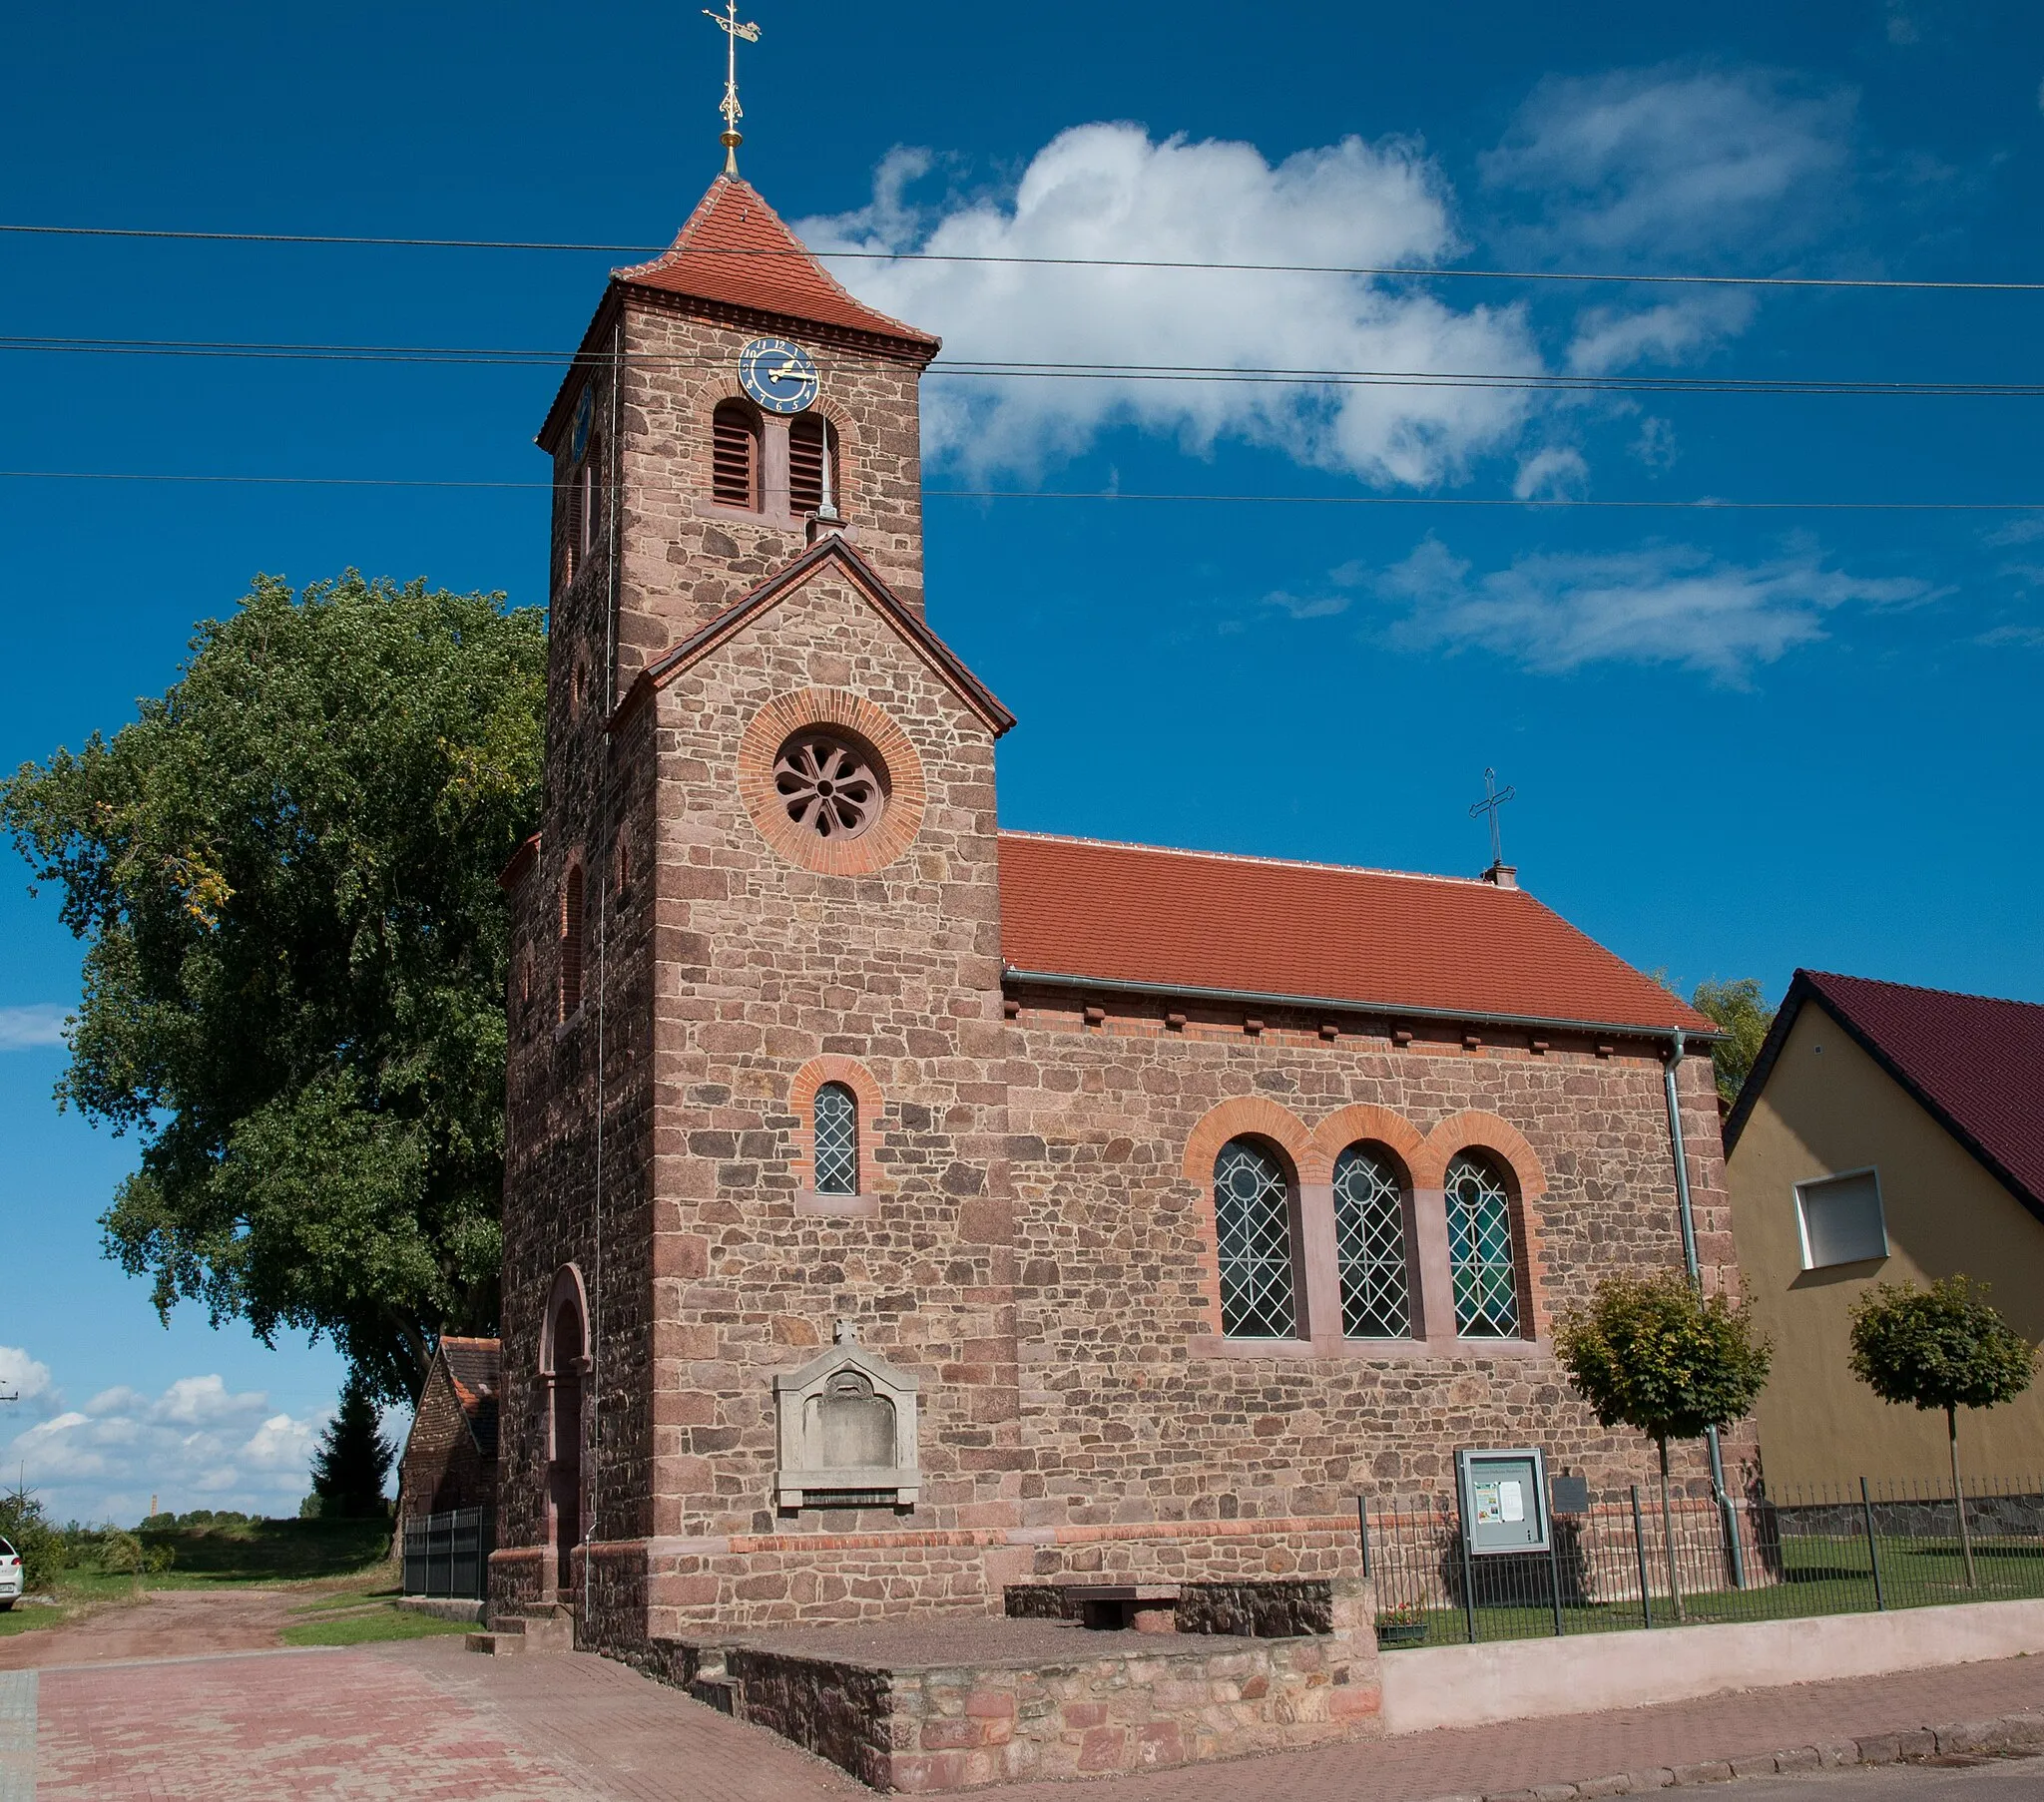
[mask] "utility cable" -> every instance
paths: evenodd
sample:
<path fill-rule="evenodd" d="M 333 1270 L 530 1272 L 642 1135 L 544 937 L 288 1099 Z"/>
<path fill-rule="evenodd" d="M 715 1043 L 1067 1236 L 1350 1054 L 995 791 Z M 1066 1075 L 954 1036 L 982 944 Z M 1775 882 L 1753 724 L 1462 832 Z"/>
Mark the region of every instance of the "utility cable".
<path fill-rule="evenodd" d="M 2044 292 L 2044 281 L 1999 281 L 1885 277 L 1851 277 L 1520 269 L 1399 265 L 1319 264 L 1161 258 L 1117 258 L 930 251 L 839 249 L 803 251 L 822 261 L 837 260 L 1220 271 L 1377 277 L 1420 280 L 1449 279 L 1870 290 L 1997 292 Z M 245 243 L 662 255 L 673 245 L 331 233 L 217 231 L 159 228 L 0 224 L 0 234 Z M 693 252 L 722 260 L 745 256 L 789 258 L 796 253 L 775 249 L 722 248 Z"/>
<path fill-rule="evenodd" d="M 1331 506 L 1427 507 L 1472 509 L 1744 512 L 1785 511 L 1939 513 L 2044 513 L 2044 501 L 1773 500 L 1702 497 L 1683 498 L 1593 499 L 1392 495 L 1324 495 L 1096 490 L 923 489 L 924 500 L 1030 500 Z M 0 469 L 0 480 L 101 481 L 185 484 L 545 491 L 555 486 L 551 482 L 520 480 L 215 474 Z"/>

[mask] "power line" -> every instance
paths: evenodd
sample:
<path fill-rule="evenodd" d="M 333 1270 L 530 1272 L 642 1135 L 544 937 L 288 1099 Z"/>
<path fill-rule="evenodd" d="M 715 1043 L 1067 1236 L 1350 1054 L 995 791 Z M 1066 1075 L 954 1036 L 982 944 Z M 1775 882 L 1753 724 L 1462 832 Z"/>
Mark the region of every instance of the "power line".
<path fill-rule="evenodd" d="M 1774 377 L 1606 375 L 1560 372 L 1321 369 L 1217 365 L 1174 365 L 941 358 L 929 366 L 933 374 L 967 378 L 1232 383 L 1288 385 L 1454 387 L 1593 393 L 1844 395 L 1985 398 L 2044 396 L 2044 382 L 1986 382 L 1925 378 Z M 0 351 L 54 353 L 527 367 L 609 366 L 609 356 L 576 351 L 498 347 L 271 342 L 249 340 L 170 340 L 0 334 Z M 634 368 L 723 368 L 721 359 L 635 353 L 620 360 Z M 864 358 L 833 358 L 841 367 L 863 366 Z"/>
<path fill-rule="evenodd" d="M 1778 275 L 1733 275 L 1677 272 L 1576 271 L 1428 266 L 1241 262 L 1201 259 L 1112 258 L 952 252 L 831 249 L 809 252 L 824 260 L 1224 271 L 1358 276 L 1422 280 L 1449 279 L 1867 290 L 1998 292 L 2044 292 L 2044 281 L 2010 281 Z M 663 254 L 671 245 L 329 233 L 267 232 L 0 224 L 0 233 L 122 239 L 651 255 Z M 721 260 L 741 256 L 787 257 L 791 252 L 766 249 L 722 248 L 698 253 Z"/>
<path fill-rule="evenodd" d="M 1723 498 L 1561 499 L 1404 495 L 1324 495 L 1096 490 L 925 489 L 923 499 L 1008 500 L 1506 509 L 1537 511 L 1688 511 L 1711 512 L 1780 511 L 1936 513 L 2044 513 L 2044 501 L 1772 500 Z M 0 480 L 97 481 L 219 485 L 311 486 L 546 491 L 555 485 L 545 481 L 380 477 L 297 476 L 149 472 L 18 470 L 0 470 Z"/>

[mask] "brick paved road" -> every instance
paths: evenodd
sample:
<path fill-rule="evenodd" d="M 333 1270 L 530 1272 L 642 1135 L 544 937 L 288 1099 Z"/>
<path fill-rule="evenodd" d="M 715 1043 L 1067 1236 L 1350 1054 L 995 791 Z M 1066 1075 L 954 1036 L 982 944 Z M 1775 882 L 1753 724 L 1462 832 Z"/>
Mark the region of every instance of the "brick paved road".
<path fill-rule="evenodd" d="M 729 1720 L 606 1660 L 583 1656 L 488 1659 L 464 1653 L 458 1640 L 431 1639 L 386 1646 L 44 1669 L 39 1677 L 39 1793 L 42 1798 L 290 1799 L 546 1802 L 595 1797 L 610 1802 L 838 1802 L 865 1794 L 844 1775 L 761 1731 Z M 980 1794 L 1013 1802 L 1079 1795 L 1095 1802 L 1409 1802 L 1695 1762 L 2044 1708 L 2044 1657 L 1784 1689 L 1605 1714 L 1403 1737 L 1391 1741 L 1105 1780 L 1082 1789 L 1018 1787 Z M 1809 1802 L 1858 1794 L 1821 1779 L 1807 1789 Z M 2013 1793 L 1980 1782 L 1981 1802 Z M 1908 1796 L 1893 1784 L 1866 1796 Z"/>

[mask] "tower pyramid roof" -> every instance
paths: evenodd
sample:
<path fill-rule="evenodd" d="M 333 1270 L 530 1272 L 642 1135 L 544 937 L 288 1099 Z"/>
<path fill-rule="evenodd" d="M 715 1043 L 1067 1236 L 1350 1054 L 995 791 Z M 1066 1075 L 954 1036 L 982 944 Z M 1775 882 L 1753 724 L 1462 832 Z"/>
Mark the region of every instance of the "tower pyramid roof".
<path fill-rule="evenodd" d="M 825 269 L 757 191 L 737 176 L 719 175 L 667 251 L 648 262 L 614 271 L 616 281 L 885 337 L 935 352 L 941 341 L 858 301 Z"/>

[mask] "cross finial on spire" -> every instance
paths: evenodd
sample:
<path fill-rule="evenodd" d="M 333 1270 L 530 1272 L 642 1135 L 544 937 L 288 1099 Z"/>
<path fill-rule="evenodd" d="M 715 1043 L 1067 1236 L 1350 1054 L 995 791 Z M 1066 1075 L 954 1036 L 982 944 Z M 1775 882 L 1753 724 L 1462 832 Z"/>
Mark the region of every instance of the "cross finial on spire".
<path fill-rule="evenodd" d="M 728 37 L 728 72 L 724 98 L 720 110 L 725 120 L 725 131 L 720 135 L 727 152 L 725 175 L 735 179 L 738 175 L 736 152 L 743 140 L 737 126 L 742 114 L 736 79 L 736 42 L 742 38 L 749 42 L 758 42 L 761 35 L 759 24 L 738 21 L 736 0 L 728 0 L 723 15 L 705 7 L 704 12 Z"/>
<path fill-rule="evenodd" d="M 1486 767 L 1484 773 L 1486 795 L 1484 799 L 1471 805 L 1468 811 L 1471 819 L 1487 814 L 1493 857 L 1491 869 L 1493 873 L 1507 871 L 1502 855 L 1498 808 L 1515 797 L 1515 789 L 1509 785 L 1500 791 L 1495 785 L 1495 768 Z"/>

